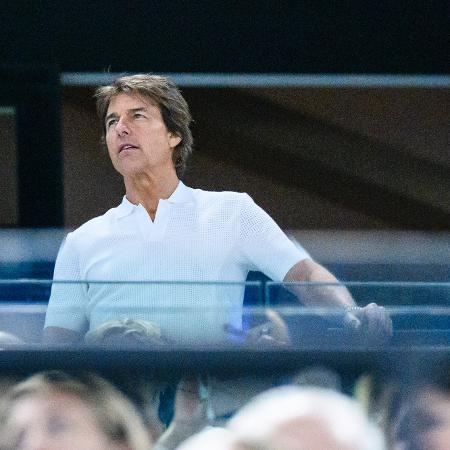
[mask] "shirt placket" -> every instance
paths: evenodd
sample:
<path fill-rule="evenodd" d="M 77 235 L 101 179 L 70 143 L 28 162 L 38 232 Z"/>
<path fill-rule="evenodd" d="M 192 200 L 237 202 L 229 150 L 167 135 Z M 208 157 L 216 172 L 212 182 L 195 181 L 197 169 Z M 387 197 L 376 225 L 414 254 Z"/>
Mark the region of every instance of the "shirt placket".
<path fill-rule="evenodd" d="M 165 200 L 160 200 L 157 209 L 154 221 L 152 221 L 148 213 L 142 205 L 138 205 L 136 219 L 137 220 L 139 229 L 144 240 L 149 241 L 160 241 L 164 239 L 170 214 L 170 203 Z"/>

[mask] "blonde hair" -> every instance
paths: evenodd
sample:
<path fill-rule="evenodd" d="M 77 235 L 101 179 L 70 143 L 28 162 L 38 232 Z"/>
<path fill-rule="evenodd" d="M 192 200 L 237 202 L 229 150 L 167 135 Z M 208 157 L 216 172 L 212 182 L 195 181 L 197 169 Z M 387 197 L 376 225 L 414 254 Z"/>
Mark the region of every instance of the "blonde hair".
<path fill-rule="evenodd" d="M 106 322 L 96 329 L 88 332 L 84 338 L 86 344 L 93 345 L 123 344 L 124 345 L 144 345 L 144 344 L 156 346 L 164 345 L 169 342 L 164 338 L 159 327 L 150 321 L 126 318 Z"/>
<path fill-rule="evenodd" d="M 132 403 L 111 384 L 102 378 L 92 374 L 84 373 L 74 377 L 60 371 L 49 371 L 36 374 L 18 384 L 8 392 L 0 408 L 0 432 L 3 436 L 2 429 L 6 427 L 12 406 L 21 399 L 28 396 L 53 393 L 69 393 L 80 399 L 92 410 L 100 428 L 110 441 L 126 445 L 131 450 L 148 450 L 151 446 L 150 438 L 138 413 Z"/>
<path fill-rule="evenodd" d="M 25 343 L 20 338 L 13 334 L 7 332 L 1 331 L 0 332 L 0 345 L 20 345 Z"/>

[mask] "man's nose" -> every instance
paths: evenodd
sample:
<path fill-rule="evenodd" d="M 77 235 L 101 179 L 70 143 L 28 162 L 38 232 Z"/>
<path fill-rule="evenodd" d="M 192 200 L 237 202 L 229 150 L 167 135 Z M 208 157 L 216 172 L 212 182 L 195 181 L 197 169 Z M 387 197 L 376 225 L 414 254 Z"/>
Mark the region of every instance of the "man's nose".
<path fill-rule="evenodd" d="M 129 134 L 130 131 L 127 122 L 122 118 L 118 120 L 115 129 L 117 134 L 121 136 L 124 135 Z"/>

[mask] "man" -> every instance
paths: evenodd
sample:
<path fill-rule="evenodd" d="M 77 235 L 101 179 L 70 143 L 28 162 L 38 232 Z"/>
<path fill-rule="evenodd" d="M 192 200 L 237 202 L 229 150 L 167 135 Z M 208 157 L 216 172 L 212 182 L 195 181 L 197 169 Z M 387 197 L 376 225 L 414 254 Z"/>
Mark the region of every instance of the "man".
<path fill-rule="evenodd" d="M 98 114 L 102 122 L 104 138 L 113 166 L 123 176 L 126 194 L 121 204 L 69 234 L 57 258 L 54 280 L 83 280 L 89 283 L 53 284 L 45 325 L 44 338 L 45 342 L 71 342 L 77 340 L 88 329 L 96 329 L 104 322 L 131 316 L 155 322 L 170 340 L 186 342 L 224 342 L 226 326 L 240 328 L 243 289 L 242 284 L 217 286 L 210 283 L 223 281 L 244 282 L 249 270 L 259 270 L 277 281 L 337 282 L 334 276 L 310 258 L 307 252 L 292 243 L 270 217 L 245 194 L 230 192 L 208 192 L 187 187 L 180 180 L 192 149 L 191 118 L 187 104 L 176 86 L 165 77 L 150 75 L 136 75 L 118 78 L 112 85 L 99 88 L 96 93 Z M 346 325 L 389 334 L 391 323 L 383 308 L 373 304 L 357 309 L 347 289 L 319 288 L 302 300 L 311 305 L 347 308 Z M 138 285 L 120 284 L 116 281 L 166 281 L 168 284 Z M 177 284 L 172 282 L 203 282 L 203 285 Z"/>

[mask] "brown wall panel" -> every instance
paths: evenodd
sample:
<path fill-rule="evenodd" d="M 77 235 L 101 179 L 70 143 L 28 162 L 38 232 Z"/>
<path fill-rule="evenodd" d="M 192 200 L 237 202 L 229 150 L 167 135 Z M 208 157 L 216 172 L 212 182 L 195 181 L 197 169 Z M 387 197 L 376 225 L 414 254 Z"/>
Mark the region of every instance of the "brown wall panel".
<path fill-rule="evenodd" d="M 337 89 L 280 89 L 258 90 L 246 89 L 246 94 L 264 98 L 289 110 L 297 110 L 334 127 L 367 136 L 402 152 L 409 152 L 412 158 L 425 157 L 442 167 L 450 166 L 450 157 L 448 153 L 448 122 L 444 121 L 442 107 L 449 99 L 448 91 L 415 91 L 388 89 L 355 90 Z M 377 229 L 390 228 L 394 225 L 387 220 L 346 205 L 342 205 L 293 183 L 291 179 L 275 179 L 239 163 L 239 159 L 231 161 L 221 150 L 227 147 L 227 134 L 222 132 L 215 134 L 198 127 L 199 119 L 194 127 L 194 138 L 197 144 L 186 174 L 186 180 L 189 185 L 205 189 L 246 191 L 263 207 L 268 211 L 283 228 L 296 229 L 332 228 L 349 229 Z M 114 172 L 107 155 L 100 144 L 100 130 L 94 109 L 93 89 L 66 87 L 63 92 L 64 189 L 66 226 L 74 227 L 118 204 L 124 192 L 120 176 Z M 201 90 L 194 88 L 182 89 L 188 99 L 192 99 L 201 94 Z M 424 145 L 427 135 L 431 149 L 428 153 Z M 276 161 L 267 160 L 263 164 L 276 166 Z M 246 152 L 245 141 L 239 151 Z M 259 158 L 264 161 L 263 152 Z M 325 183 L 329 180 L 318 180 Z"/>

